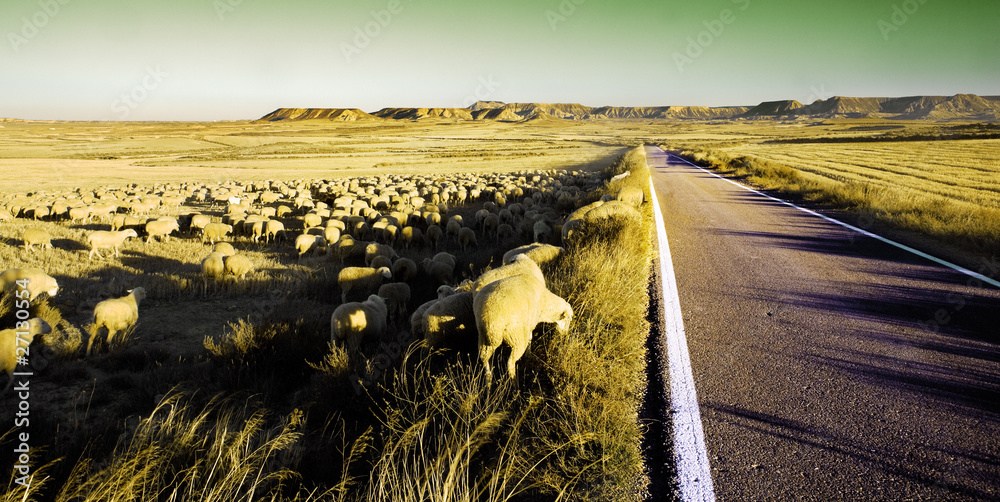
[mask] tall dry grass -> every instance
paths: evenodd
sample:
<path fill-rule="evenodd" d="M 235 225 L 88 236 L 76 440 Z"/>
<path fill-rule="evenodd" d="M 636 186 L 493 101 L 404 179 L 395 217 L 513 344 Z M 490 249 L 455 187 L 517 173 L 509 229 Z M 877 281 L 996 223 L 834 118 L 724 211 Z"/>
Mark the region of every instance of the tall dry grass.
<path fill-rule="evenodd" d="M 750 183 L 768 190 L 774 190 L 810 201 L 847 211 L 860 226 L 882 225 L 889 228 L 931 237 L 945 247 L 956 246 L 964 251 L 983 256 L 995 255 L 1000 249 L 1000 208 L 982 203 L 934 193 L 929 189 L 906 187 L 896 183 L 886 183 L 864 178 L 847 179 L 829 172 L 813 168 L 810 172 L 753 155 L 743 155 L 717 150 L 685 150 L 682 155 L 702 166 L 743 177 Z M 956 179 L 953 183 L 962 183 Z"/>

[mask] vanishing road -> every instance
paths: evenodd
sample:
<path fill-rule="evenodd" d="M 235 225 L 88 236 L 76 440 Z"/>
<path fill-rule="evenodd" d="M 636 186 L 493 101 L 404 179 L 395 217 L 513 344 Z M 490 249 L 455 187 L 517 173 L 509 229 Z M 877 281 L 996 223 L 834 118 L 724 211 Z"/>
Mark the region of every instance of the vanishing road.
<path fill-rule="evenodd" d="M 953 270 L 745 189 L 648 146 L 647 154 L 668 237 L 715 497 L 721 501 L 795 501 L 1000 500 L 1000 291 Z M 987 277 L 1000 278 L 1000 258 L 975 269 Z M 863 228 L 865 222 L 845 221 Z"/>

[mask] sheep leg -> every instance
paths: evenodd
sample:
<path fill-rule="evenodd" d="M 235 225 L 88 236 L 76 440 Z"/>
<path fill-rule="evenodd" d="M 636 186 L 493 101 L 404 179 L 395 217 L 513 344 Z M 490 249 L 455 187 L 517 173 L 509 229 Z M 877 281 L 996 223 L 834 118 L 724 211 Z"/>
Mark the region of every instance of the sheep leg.
<path fill-rule="evenodd" d="M 516 375 L 516 364 L 523 355 L 528 347 L 528 343 L 515 343 L 511 345 L 511 351 L 507 363 L 508 376 L 512 379 L 514 379 Z M 526 340 L 530 340 L 530 333 L 529 331 L 528 336 Z"/>
<path fill-rule="evenodd" d="M 496 347 L 486 344 L 480 343 L 479 350 L 479 357 L 483 365 L 489 380 L 491 380 L 492 372 L 490 364 L 490 361 L 496 348 Z"/>

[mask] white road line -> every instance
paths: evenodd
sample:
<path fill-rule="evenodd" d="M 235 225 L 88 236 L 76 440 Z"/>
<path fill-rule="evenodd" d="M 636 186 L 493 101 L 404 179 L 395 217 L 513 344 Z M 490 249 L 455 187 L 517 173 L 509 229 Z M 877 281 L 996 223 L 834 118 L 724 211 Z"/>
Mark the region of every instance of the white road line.
<path fill-rule="evenodd" d="M 677 468 L 682 501 L 715 502 L 715 497 L 707 451 L 684 329 L 677 287 L 663 219 L 653 183 L 650 176 L 650 192 L 658 238 L 659 258 L 663 297 L 664 326 L 668 355 L 671 412 L 673 425 L 674 457 Z"/>
<path fill-rule="evenodd" d="M 783 204 L 820 218 L 866 236 L 876 239 L 890 245 L 961 273 L 984 283 L 1000 288 L 1000 282 L 981 274 L 923 252 L 879 235 L 832 218 L 769 195 L 748 187 L 703 168 L 675 155 L 667 153 L 667 155 L 741 188 L 769 199 Z"/>

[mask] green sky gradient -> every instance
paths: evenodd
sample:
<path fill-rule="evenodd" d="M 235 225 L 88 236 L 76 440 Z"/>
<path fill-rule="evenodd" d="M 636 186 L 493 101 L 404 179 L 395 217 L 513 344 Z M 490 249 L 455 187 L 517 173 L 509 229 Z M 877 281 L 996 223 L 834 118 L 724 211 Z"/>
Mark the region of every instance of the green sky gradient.
<path fill-rule="evenodd" d="M 161 120 L 205 120 L 255 118 L 278 107 L 358 107 L 371 112 L 383 106 L 463 106 L 471 96 L 505 101 L 580 102 L 589 105 L 746 105 L 774 99 L 795 99 L 806 102 L 835 95 L 861 96 L 948 95 L 961 92 L 1000 95 L 1000 2 L 924 0 L 768 1 L 764 0 L 652 1 L 561 0 L 492 2 L 400 0 L 401 11 L 347 59 L 343 48 L 358 41 L 357 30 L 375 27 L 377 13 L 387 9 L 390 0 L 313 1 L 219 0 L 59 0 L 5 0 L 0 3 L 0 97 L 0 116 L 36 119 Z M 694 40 L 696 56 L 679 65 Z M 879 21 L 896 28 L 884 38 Z M 731 11 L 731 24 L 720 22 L 724 9 Z M 913 11 L 904 18 L 893 7 Z"/>

